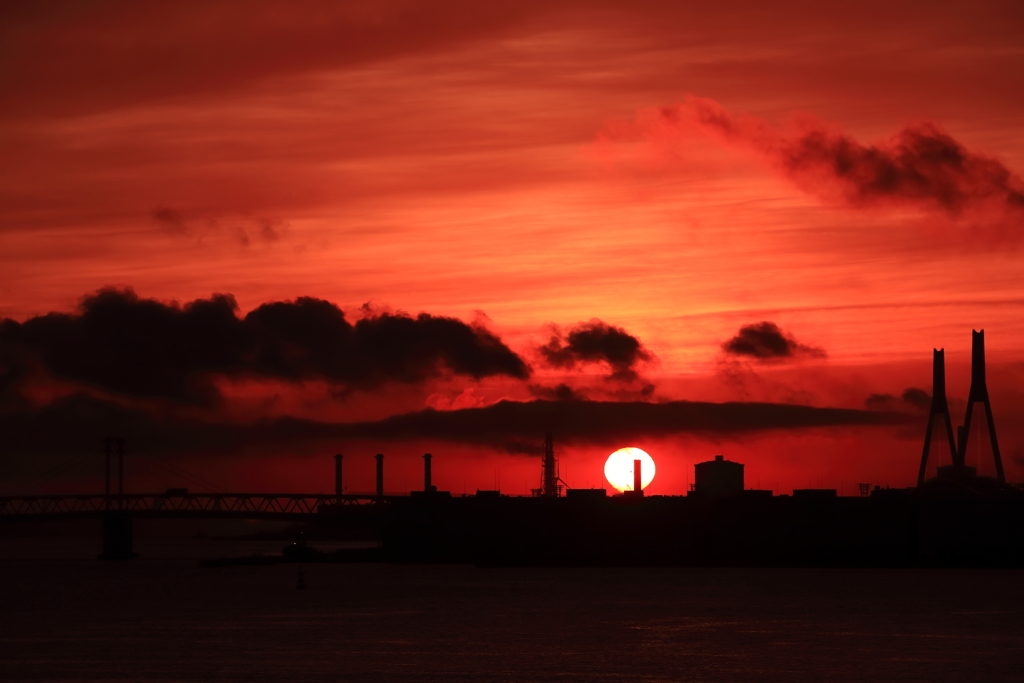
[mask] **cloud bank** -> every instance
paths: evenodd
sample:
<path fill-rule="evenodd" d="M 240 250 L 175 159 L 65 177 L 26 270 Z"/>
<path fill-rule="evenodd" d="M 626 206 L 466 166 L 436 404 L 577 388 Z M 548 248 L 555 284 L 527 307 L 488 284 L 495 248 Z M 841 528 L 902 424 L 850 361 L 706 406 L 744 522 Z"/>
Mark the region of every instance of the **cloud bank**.
<path fill-rule="evenodd" d="M 930 409 L 932 396 L 925 390 L 913 387 L 909 387 L 904 390 L 899 398 L 891 394 L 871 394 L 864 402 L 865 407 L 872 410 L 896 411 L 903 410 L 909 410 L 927 413 Z"/>
<path fill-rule="evenodd" d="M 240 318 L 232 295 L 218 294 L 181 305 L 140 298 L 130 289 L 105 289 L 83 298 L 74 314 L 52 313 L 19 323 L 7 318 L 0 323 L 0 380 L 9 386 L 39 369 L 61 379 L 84 383 L 115 394 L 210 405 L 218 396 L 211 377 L 218 375 L 299 381 L 315 378 L 353 388 L 370 389 L 387 382 L 414 383 L 451 373 L 476 379 L 501 375 L 524 380 L 530 375 L 529 365 L 486 328 L 451 318 L 422 313 L 417 316 L 387 313 L 350 322 L 334 303 L 311 297 L 264 304 Z"/>
<path fill-rule="evenodd" d="M 78 452 L 93 447 L 98 449 L 103 437 L 114 433 L 125 438 L 133 451 L 159 456 L 302 452 L 310 444 L 331 444 L 341 449 L 347 441 L 405 441 L 438 440 L 476 444 L 507 452 L 534 452 L 514 444 L 532 442 L 550 430 L 563 443 L 611 443 L 616 441 L 690 433 L 711 437 L 733 437 L 755 432 L 831 427 L 899 425 L 919 421 L 918 417 L 900 413 L 762 403 L 716 403 L 677 401 L 658 403 L 634 402 L 548 401 L 514 402 L 504 401 L 485 407 L 446 411 L 425 410 L 370 422 L 344 424 L 283 417 L 247 425 L 217 423 L 152 415 L 81 394 L 60 399 L 43 408 L 0 414 L 0 451 L 10 460 L 38 454 Z"/>

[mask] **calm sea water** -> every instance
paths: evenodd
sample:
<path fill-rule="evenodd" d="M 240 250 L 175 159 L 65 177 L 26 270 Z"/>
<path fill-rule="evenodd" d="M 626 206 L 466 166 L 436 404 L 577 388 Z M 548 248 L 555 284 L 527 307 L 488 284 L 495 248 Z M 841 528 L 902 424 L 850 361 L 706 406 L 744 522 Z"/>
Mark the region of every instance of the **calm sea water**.
<path fill-rule="evenodd" d="M 94 561 L 95 539 L 83 539 L 81 546 L 7 539 L 0 544 L 0 679 L 14 681 L 743 681 L 1024 681 L 1024 572 L 996 570 L 627 569 L 479 569 L 467 566 L 305 565 L 306 591 L 296 590 L 297 566 L 199 568 L 197 558 L 279 549 L 281 542 L 239 544 L 190 540 L 140 544 L 143 558 L 126 562 Z"/>

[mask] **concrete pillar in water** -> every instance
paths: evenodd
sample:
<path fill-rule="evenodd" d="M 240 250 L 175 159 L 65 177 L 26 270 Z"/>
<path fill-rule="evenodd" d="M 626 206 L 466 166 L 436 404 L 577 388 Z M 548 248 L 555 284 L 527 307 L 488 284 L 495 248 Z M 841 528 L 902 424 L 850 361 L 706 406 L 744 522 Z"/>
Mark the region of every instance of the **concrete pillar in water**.
<path fill-rule="evenodd" d="M 124 466 L 125 444 L 124 439 L 118 437 L 117 442 L 118 468 L 118 496 L 124 496 Z M 123 500 L 121 504 L 123 505 Z"/>
<path fill-rule="evenodd" d="M 132 559 L 139 555 L 133 551 L 133 528 L 131 516 L 124 513 L 108 513 L 103 516 L 103 552 L 97 558 L 104 560 L 113 560 Z"/>
<path fill-rule="evenodd" d="M 335 462 L 335 486 L 336 504 L 340 506 L 342 502 L 343 489 L 342 484 L 342 464 L 343 454 L 337 454 L 334 456 Z"/>

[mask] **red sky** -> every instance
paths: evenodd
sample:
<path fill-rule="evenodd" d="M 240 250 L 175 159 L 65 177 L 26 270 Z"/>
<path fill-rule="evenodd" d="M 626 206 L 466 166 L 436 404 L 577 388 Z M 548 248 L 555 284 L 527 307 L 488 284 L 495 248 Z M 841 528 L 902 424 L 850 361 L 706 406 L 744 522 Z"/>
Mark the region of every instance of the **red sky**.
<path fill-rule="evenodd" d="M 1009 478 L 1024 477 L 1024 276 L 1024 39 L 1024 9 L 1012 2 L 926 3 L 719 2 L 696 9 L 661 1 L 518 2 L 502 8 L 474 2 L 156 2 L 39 2 L 0 9 L 0 317 L 22 322 L 52 311 L 73 313 L 81 298 L 105 287 L 131 288 L 141 297 L 182 304 L 220 292 L 235 296 L 240 317 L 265 303 L 311 296 L 335 303 L 351 321 L 385 312 L 428 313 L 484 326 L 533 367 L 530 379 L 457 373 L 415 382 L 391 381 L 339 391 L 338 382 L 223 375 L 215 382 L 225 400 L 215 409 L 188 407 L 194 419 L 237 422 L 285 415 L 329 422 L 373 420 L 430 407 L 449 410 L 531 398 L 530 386 L 565 384 L 601 400 L 763 401 L 861 409 L 867 396 L 930 388 L 931 348 L 945 347 L 957 423 L 969 381 L 970 329 L 986 329 L 990 387 Z M 749 487 L 853 486 L 856 481 L 912 485 L 921 451 L 916 428 L 843 427 L 708 436 L 685 431 L 634 442 L 566 443 L 562 455 L 573 485 L 600 482 L 600 460 L 620 445 L 648 446 L 660 468 L 652 493 L 682 493 L 695 463 L 719 452 L 747 464 Z M 329 488 L 331 454 L 339 449 L 367 459 L 383 445 L 352 440 L 239 456 L 178 455 L 230 487 Z M 404 439 L 389 444 L 397 473 L 414 486 L 422 451 L 433 448 L 438 483 L 456 490 L 492 487 L 501 472 L 503 489 L 522 493 L 540 477 L 537 461 L 485 447 Z M 639 339 L 649 356 L 633 382 L 608 381 L 609 363 L 550 364 L 538 350 L 552 335 L 594 318 Z M 796 353 L 768 362 L 722 349 L 741 327 L 766 321 L 814 353 Z M 67 377 L 44 372 L 18 385 L 38 409 L 70 390 Z M 77 383 L 75 389 L 153 413 L 155 403 Z M 184 407 L 160 405 L 180 419 Z"/>

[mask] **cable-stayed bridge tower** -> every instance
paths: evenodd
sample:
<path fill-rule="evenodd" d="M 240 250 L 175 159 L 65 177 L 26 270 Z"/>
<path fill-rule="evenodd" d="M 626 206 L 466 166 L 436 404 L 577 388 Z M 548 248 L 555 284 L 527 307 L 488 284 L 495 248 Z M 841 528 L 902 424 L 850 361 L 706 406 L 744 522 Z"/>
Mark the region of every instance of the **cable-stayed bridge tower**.
<path fill-rule="evenodd" d="M 934 350 L 933 367 L 933 394 L 918 479 L 918 487 L 924 485 L 936 416 L 942 418 L 946 426 L 946 438 L 950 445 L 951 465 L 936 467 L 936 480 L 965 483 L 972 480 L 977 483 L 985 479 L 977 476 L 976 468 L 966 464 L 966 456 L 975 405 L 980 404 L 984 407 L 987 429 L 995 467 L 996 479 L 999 485 L 1005 485 L 1005 479 L 991 405 L 987 388 L 984 343 L 984 330 L 972 331 L 972 366 L 971 383 L 963 426 L 957 427 L 957 438 L 953 439 L 953 433 L 946 396 L 943 350 Z"/>
<path fill-rule="evenodd" d="M 993 456 L 997 480 L 1001 484 L 1005 483 L 1005 476 L 1002 464 L 989 396 L 987 389 L 984 342 L 984 330 L 978 331 L 972 330 L 972 376 L 965 418 L 959 441 L 955 463 L 959 467 L 964 467 L 967 447 L 975 404 L 980 403 L 984 406 L 988 432 Z"/>
<path fill-rule="evenodd" d="M 956 464 L 958 460 L 956 444 L 953 434 L 952 420 L 949 411 L 946 393 L 944 358 L 944 349 L 933 349 L 933 383 L 932 398 L 917 484 L 920 487 L 924 483 L 936 416 L 941 418 L 945 426 L 945 432 L 952 463 Z"/>

